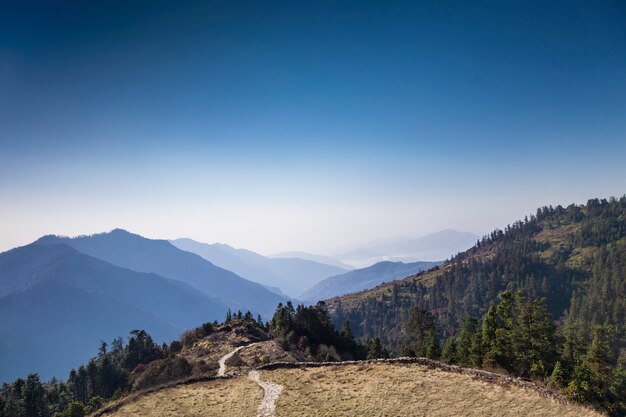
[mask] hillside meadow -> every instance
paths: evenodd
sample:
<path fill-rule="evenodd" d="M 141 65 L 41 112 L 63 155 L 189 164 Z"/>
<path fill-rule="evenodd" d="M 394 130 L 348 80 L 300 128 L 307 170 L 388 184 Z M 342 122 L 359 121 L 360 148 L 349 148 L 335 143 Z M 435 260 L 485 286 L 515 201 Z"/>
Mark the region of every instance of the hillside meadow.
<path fill-rule="evenodd" d="M 284 386 L 276 408 L 276 417 L 309 416 L 444 416 L 533 416 L 577 417 L 602 415 L 588 409 L 549 398 L 531 388 L 481 381 L 471 376 L 415 364 L 366 363 L 345 365 L 266 370 L 261 371 L 261 379 Z M 204 382 L 168 388 L 138 397 L 110 413 L 100 414 L 109 417 L 126 417 L 139 415 L 147 417 L 168 416 L 230 416 L 235 417 L 254 416 L 263 396 L 262 389 L 242 375 L 231 379 Z"/>

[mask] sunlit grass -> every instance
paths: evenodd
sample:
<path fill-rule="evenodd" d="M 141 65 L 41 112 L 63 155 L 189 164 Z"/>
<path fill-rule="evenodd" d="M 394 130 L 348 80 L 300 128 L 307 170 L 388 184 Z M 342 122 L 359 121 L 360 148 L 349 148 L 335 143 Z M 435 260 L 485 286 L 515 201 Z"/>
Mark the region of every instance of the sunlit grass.
<path fill-rule="evenodd" d="M 469 376 L 437 370 L 415 365 L 385 364 L 371 364 L 301 369 L 286 369 L 261 372 L 262 379 L 284 385 L 283 393 L 277 403 L 277 416 L 388 416 L 576 416 L 597 415 L 579 406 L 562 404 L 540 395 L 532 389 L 510 386 L 503 386 L 476 380 Z"/>

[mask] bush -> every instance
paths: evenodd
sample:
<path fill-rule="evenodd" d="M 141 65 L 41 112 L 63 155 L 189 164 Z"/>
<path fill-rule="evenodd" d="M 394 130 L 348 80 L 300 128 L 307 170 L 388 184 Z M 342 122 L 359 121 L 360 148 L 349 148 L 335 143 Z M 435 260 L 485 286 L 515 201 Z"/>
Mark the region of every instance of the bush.
<path fill-rule="evenodd" d="M 54 414 L 54 417 L 84 417 L 86 412 L 84 405 L 82 403 L 74 401 L 70 403 L 68 407 L 62 412 L 58 412 Z"/>
<path fill-rule="evenodd" d="M 154 361 L 148 365 L 142 374 L 137 379 L 135 383 L 135 389 L 141 389 L 162 384 L 171 381 L 181 379 L 190 375 L 192 370 L 191 365 L 183 358 L 177 357 Z"/>

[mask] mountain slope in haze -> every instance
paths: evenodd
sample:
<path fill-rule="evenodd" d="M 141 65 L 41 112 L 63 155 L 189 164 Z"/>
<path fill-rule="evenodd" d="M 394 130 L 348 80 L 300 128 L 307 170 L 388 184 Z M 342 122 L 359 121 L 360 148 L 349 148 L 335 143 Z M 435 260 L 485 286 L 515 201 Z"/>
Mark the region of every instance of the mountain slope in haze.
<path fill-rule="evenodd" d="M 280 296 L 261 285 L 243 278 L 230 271 L 217 266 L 195 254 L 178 249 L 166 240 L 152 240 L 117 228 L 111 232 L 73 238 L 54 236 L 44 236 L 36 242 L 42 244 L 66 244 L 73 247 L 79 251 L 121 267 L 141 272 L 155 273 L 162 276 L 184 282 L 194 287 L 210 297 L 215 298 L 234 309 L 251 310 L 268 318 L 278 303 L 287 301 L 285 297 Z"/>
<path fill-rule="evenodd" d="M 175 246 L 183 250 L 194 253 L 216 265 L 234 272 L 243 277 L 267 286 L 276 287 L 289 296 L 295 297 L 304 291 L 327 277 L 346 272 L 346 269 L 340 268 L 314 261 L 295 258 L 269 258 L 245 249 L 237 249 L 225 244 L 207 244 L 188 239 L 177 239 L 170 242 Z"/>
<path fill-rule="evenodd" d="M 453 230 L 443 230 L 420 238 L 400 237 L 379 240 L 368 244 L 360 248 L 333 256 L 341 261 L 361 268 L 382 261 L 416 262 L 422 260 L 435 261 L 443 259 L 448 259 L 452 256 L 468 249 L 475 244 L 479 237 L 469 232 L 460 232 Z"/>
<path fill-rule="evenodd" d="M 372 288 L 385 282 L 388 282 L 406 277 L 442 264 L 442 262 L 416 262 L 407 264 L 400 262 L 383 261 L 366 268 L 350 271 L 344 274 L 328 278 L 322 281 L 303 293 L 299 298 L 309 301 L 317 301 Z"/>
<path fill-rule="evenodd" d="M 468 315 L 481 319 L 490 304 L 495 304 L 503 290 L 520 291 L 530 298 L 545 298 L 550 314 L 563 326 L 575 326 L 580 340 L 590 343 L 592 326 L 606 324 L 615 326 L 618 336 L 626 331 L 626 197 L 607 200 L 591 200 L 585 205 L 546 207 L 537 210 L 536 214 L 507 227 L 504 231 L 497 230 L 482 239 L 473 247 L 437 268 L 360 293 L 350 294 L 329 300 L 327 304 L 336 325 L 349 320 L 356 335 L 363 338 L 380 337 L 386 345 L 397 351 L 403 342 L 403 327 L 413 305 L 434 314 L 443 337 L 455 335 Z"/>
<path fill-rule="evenodd" d="M 346 270 L 350 270 L 354 269 L 352 266 L 341 262 L 333 257 L 308 253 L 309 252 L 295 251 L 288 251 L 275 254 L 268 256 L 273 259 L 290 258 L 297 258 L 316 262 L 341 268 Z"/>
<path fill-rule="evenodd" d="M 195 326 L 202 322 L 222 318 L 226 307 L 186 284 L 153 274 L 137 272 L 121 268 L 79 252 L 66 245 L 44 245 L 32 244 L 0 254 L 0 355 L 1 360 L 0 379 L 4 381 L 33 372 L 39 373 L 42 377 L 65 376 L 69 369 L 94 355 L 100 341 L 126 335 L 133 329 L 145 329 L 159 340 L 169 340 L 177 337 L 184 329 Z"/>

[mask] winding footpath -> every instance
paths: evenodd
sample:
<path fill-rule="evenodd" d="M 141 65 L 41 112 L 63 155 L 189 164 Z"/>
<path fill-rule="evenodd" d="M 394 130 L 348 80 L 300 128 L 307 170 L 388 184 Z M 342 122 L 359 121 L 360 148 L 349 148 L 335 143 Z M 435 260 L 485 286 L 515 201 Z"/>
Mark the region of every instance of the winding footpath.
<path fill-rule="evenodd" d="M 278 384 L 262 381 L 260 378 L 260 374 L 258 370 L 253 370 L 248 373 L 248 378 L 259 385 L 264 391 L 264 396 L 262 401 L 257 410 L 257 417 L 273 417 L 276 409 L 276 403 L 283 389 L 283 386 Z"/>
<path fill-rule="evenodd" d="M 236 353 L 242 349 L 248 347 L 252 346 L 258 343 L 259 342 L 255 343 L 254 343 L 237 347 L 236 349 L 225 355 L 221 358 L 220 358 L 218 362 L 219 364 L 219 369 L 217 375 L 218 377 L 222 377 L 225 376 L 226 369 L 226 365 L 225 362 L 229 359 Z"/>
<path fill-rule="evenodd" d="M 256 370 L 250 370 L 247 378 L 259 385 L 264 390 L 264 396 L 262 401 L 257 410 L 257 417 L 272 417 L 275 415 L 276 403 L 283 389 L 283 386 L 278 384 L 262 381 L 260 377 L 260 372 Z M 226 361 L 239 351 L 244 348 L 250 347 L 259 343 L 259 342 L 238 347 L 218 360 L 219 368 L 217 375 L 219 377 L 224 377 L 226 374 Z"/>

